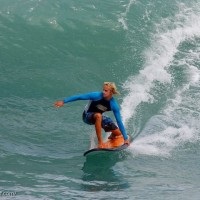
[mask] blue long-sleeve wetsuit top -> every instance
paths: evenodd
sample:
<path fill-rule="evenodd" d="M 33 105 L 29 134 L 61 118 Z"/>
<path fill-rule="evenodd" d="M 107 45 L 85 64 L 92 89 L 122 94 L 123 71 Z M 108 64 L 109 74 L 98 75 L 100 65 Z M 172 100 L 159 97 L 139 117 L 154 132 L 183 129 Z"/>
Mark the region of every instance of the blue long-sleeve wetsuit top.
<path fill-rule="evenodd" d="M 109 100 L 105 100 L 103 97 L 103 93 L 101 92 L 92 92 L 90 93 L 83 94 L 77 95 L 73 95 L 75 96 L 68 97 L 63 100 L 65 104 L 66 103 L 71 102 L 79 100 L 90 100 L 90 101 L 86 107 L 85 110 L 85 112 L 97 112 L 102 113 L 106 111 L 113 111 L 115 117 L 119 128 L 125 140 L 129 139 L 128 138 L 124 125 L 123 125 L 120 113 L 120 111 L 119 107 L 117 103 L 113 97 Z"/>

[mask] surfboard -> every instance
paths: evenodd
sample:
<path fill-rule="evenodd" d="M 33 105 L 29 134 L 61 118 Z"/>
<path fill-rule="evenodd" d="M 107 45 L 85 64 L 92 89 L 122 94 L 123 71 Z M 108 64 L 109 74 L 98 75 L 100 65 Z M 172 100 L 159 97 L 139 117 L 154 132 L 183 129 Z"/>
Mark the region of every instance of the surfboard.
<path fill-rule="evenodd" d="M 113 139 L 107 139 L 104 143 L 105 147 L 104 148 L 100 148 L 96 147 L 88 150 L 83 154 L 84 156 L 93 155 L 101 153 L 117 151 L 120 151 L 126 149 L 128 146 L 128 144 L 124 144 L 124 141 L 123 136 L 118 136 L 120 137 L 117 137 Z M 131 141 L 131 139 L 129 136 L 129 140 Z"/>

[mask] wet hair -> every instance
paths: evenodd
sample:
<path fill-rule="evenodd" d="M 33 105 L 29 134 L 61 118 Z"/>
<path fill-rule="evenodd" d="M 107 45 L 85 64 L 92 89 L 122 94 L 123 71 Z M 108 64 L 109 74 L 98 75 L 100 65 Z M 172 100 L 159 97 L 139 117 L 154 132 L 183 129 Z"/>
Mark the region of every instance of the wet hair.
<path fill-rule="evenodd" d="M 117 88 L 114 82 L 104 82 L 103 86 L 107 86 L 110 87 L 112 93 L 115 94 L 120 94 L 117 90 Z"/>

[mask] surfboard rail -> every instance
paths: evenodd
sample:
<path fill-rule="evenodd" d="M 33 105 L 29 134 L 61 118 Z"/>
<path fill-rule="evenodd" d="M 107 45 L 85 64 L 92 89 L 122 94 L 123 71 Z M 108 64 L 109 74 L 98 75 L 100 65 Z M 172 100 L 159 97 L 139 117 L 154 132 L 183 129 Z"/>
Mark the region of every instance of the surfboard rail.
<path fill-rule="evenodd" d="M 94 152 L 100 152 L 105 151 L 103 152 L 110 151 L 108 152 L 115 151 L 120 151 L 126 149 L 128 146 L 128 144 L 124 144 L 118 147 L 112 148 L 94 148 L 86 151 L 83 155 L 86 156 L 91 153 Z"/>

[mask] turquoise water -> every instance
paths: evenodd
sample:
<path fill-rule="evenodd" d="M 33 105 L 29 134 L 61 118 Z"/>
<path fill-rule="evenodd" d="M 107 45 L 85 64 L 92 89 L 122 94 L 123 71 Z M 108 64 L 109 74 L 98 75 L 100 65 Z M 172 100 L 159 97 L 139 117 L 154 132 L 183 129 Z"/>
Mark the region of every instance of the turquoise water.
<path fill-rule="evenodd" d="M 0 85 L 1 89 L 0 98 L 0 199 L 131 199 L 178 200 L 199 199 L 200 191 L 199 153 L 200 107 L 199 98 L 200 72 L 200 3 L 196 0 L 173 0 L 169 1 L 157 0 L 87 1 L 41 0 L 0 0 Z M 121 110 L 122 117 L 128 133 L 135 139 L 128 149 L 122 153 L 110 154 L 86 160 L 83 154 L 94 142 L 95 134 L 93 127 L 85 125 L 81 119 L 82 110 L 87 102 L 81 101 L 70 103 L 59 109 L 53 107 L 54 101 L 75 94 L 100 90 L 104 81 L 114 81 L 122 94 L 117 97 Z"/>

